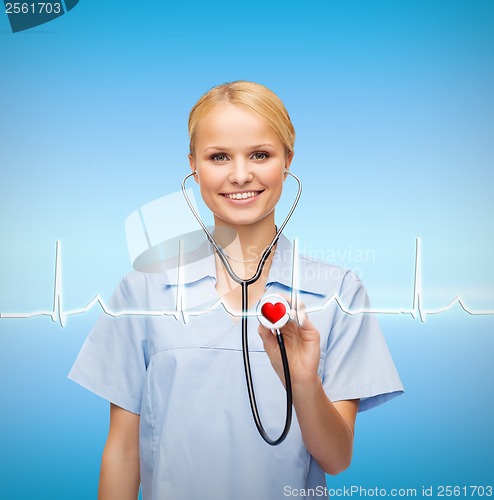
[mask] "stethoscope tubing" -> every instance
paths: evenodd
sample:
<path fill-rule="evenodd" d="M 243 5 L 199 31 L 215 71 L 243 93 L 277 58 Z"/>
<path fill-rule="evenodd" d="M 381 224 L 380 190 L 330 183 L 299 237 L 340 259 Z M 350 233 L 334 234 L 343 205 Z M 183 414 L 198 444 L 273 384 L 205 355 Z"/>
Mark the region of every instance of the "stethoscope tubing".
<path fill-rule="evenodd" d="M 298 183 L 298 190 L 294 201 L 285 219 L 278 229 L 276 234 L 271 243 L 262 254 L 255 274 L 249 279 L 242 279 L 233 271 L 224 251 L 216 242 L 206 226 L 193 206 L 186 192 L 185 183 L 195 172 L 189 174 L 182 180 L 182 192 L 190 209 L 211 243 L 217 252 L 230 277 L 241 286 L 242 298 L 242 347 L 244 367 L 249 400 L 254 421 L 260 436 L 269 444 L 275 446 L 284 441 L 290 429 L 292 417 L 292 390 L 289 365 L 282 333 L 277 328 L 276 333 L 284 372 L 286 396 L 286 416 L 284 429 L 278 438 L 274 439 L 270 438 L 264 428 L 258 411 L 253 382 L 249 355 L 248 340 L 248 286 L 254 283 L 259 279 L 265 263 L 296 207 L 301 196 L 302 186 L 300 179 L 290 171 L 284 171 L 293 177 Z"/>
<path fill-rule="evenodd" d="M 276 334 L 280 351 L 284 374 L 286 393 L 286 410 L 285 425 L 283 430 L 279 437 L 275 439 L 270 438 L 265 430 L 261 420 L 257 406 L 252 377 L 248 343 L 248 326 L 247 322 L 248 298 L 247 283 L 242 283 L 242 349 L 247 388 L 253 418 L 259 433 L 264 440 L 269 444 L 273 446 L 277 445 L 284 441 L 290 429 L 292 417 L 292 390 L 289 366 L 283 338 L 283 336 L 278 328 Z"/>

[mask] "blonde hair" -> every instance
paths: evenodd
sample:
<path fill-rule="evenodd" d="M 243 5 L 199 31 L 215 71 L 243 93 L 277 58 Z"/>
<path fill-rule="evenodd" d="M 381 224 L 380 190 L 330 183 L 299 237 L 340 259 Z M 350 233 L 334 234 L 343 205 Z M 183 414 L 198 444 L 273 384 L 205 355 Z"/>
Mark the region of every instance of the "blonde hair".
<path fill-rule="evenodd" d="M 190 142 L 190 154 L 194 155 L 194 143 L 197 126 L 200 120 L 205 116 L 219 103 L 229 103 L 243 107 L 256 113 L 262 117 L 275 132 L 283 144 L 287 156 L 294 156 L 295 131 L 286 108 L 280 98 L 273 92 L 261 84 L 247 81 L 235 81 L 214 87 L 201 97 L 192 109 L 189 116 L 188 127 Z"/>

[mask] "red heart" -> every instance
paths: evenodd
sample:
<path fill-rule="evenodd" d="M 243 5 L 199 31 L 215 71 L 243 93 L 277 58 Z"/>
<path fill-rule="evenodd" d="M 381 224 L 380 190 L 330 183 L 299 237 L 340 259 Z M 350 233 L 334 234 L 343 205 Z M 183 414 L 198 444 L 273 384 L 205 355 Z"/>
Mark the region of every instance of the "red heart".
<path fill-rule="evenodd" d="M 280 320 L 286 313 L 286 308 L 284 304 L 279 302 L 274 304 L 267 302 L 261 308 L 261 312 L 264 317 L 273 324 Z"/>

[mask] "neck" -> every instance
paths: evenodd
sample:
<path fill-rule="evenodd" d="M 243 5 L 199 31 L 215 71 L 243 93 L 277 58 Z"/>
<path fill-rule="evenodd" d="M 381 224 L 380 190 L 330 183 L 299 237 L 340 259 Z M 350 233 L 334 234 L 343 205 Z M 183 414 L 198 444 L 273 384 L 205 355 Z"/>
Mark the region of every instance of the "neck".
<path fill-rule="evenodd" d="M 234 259 L 241 261 L 258 261 L 263 252 L 271 243 L 276 233 L 276 228 L 274 222 L 274 211 L 270 215 L 254 224 L 234 226 L 225 224 L 222 220 L 215 220 L 215 228 L 214 235 L 215 239 L 220 246 L 225 249 L 226 253 Z"/>

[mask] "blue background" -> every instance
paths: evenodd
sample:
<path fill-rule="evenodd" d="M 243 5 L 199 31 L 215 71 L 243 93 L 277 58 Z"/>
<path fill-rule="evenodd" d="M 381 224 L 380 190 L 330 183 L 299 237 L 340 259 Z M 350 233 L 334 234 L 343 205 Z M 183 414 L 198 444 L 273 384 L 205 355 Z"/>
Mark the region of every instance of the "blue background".
<path fill-rule="evenodd" d="M 130 269 L 123 224 L 125 217 L 142 204 L 176 190 L 188 167 L 186 122 L 190 108 L 205 91 L 216 84 L 239 79 L 258 81 L 275 90 L 285 102 L 297 131 L 296 154 L 292 168 L 304 181 L 303 201 L 286 230 L 311 252 L 322 252 L 337 265 L 358 269 L 376 308 L 412 307 L 415 237 L 422 237 L 424 308 L 441 307 L 460 294 L 472 309 L 494 309 L 493 222 L 494 96 L 494 2 L 477 0 L 274 2 L 121 3 L 84 0 L 69 13 L 43 26 L 13 35 L 6 14 L 0 14 L 0 237 L 0 312 L 35 311 L 52 307 L 55 241 L 62 243 L 64 300 L 66 310 L 84 306 L 97 292 L 107 299 L 120 277 Z M 327 481 L 330 487 L 415 488 L 432 485 L 484 485 L 493 483 L 493 316 L 469 316 L 456 307 L 445 314 L 427 317 L 424 323 L 405 315 L 381 317 L 381 324 L 407 390 L 406 395 L 358 417 L 352 468 Z M 8 499 L 95 498 L 101 453 L 108 428 L 108 404 L 64 378 L 99 311 L 95 309 L 84 315 L 70 317 L 64 329 L 48 318 L 0 319 L 0 492 Z M 290 205 L 290 187 L 279 214 Z"/>

